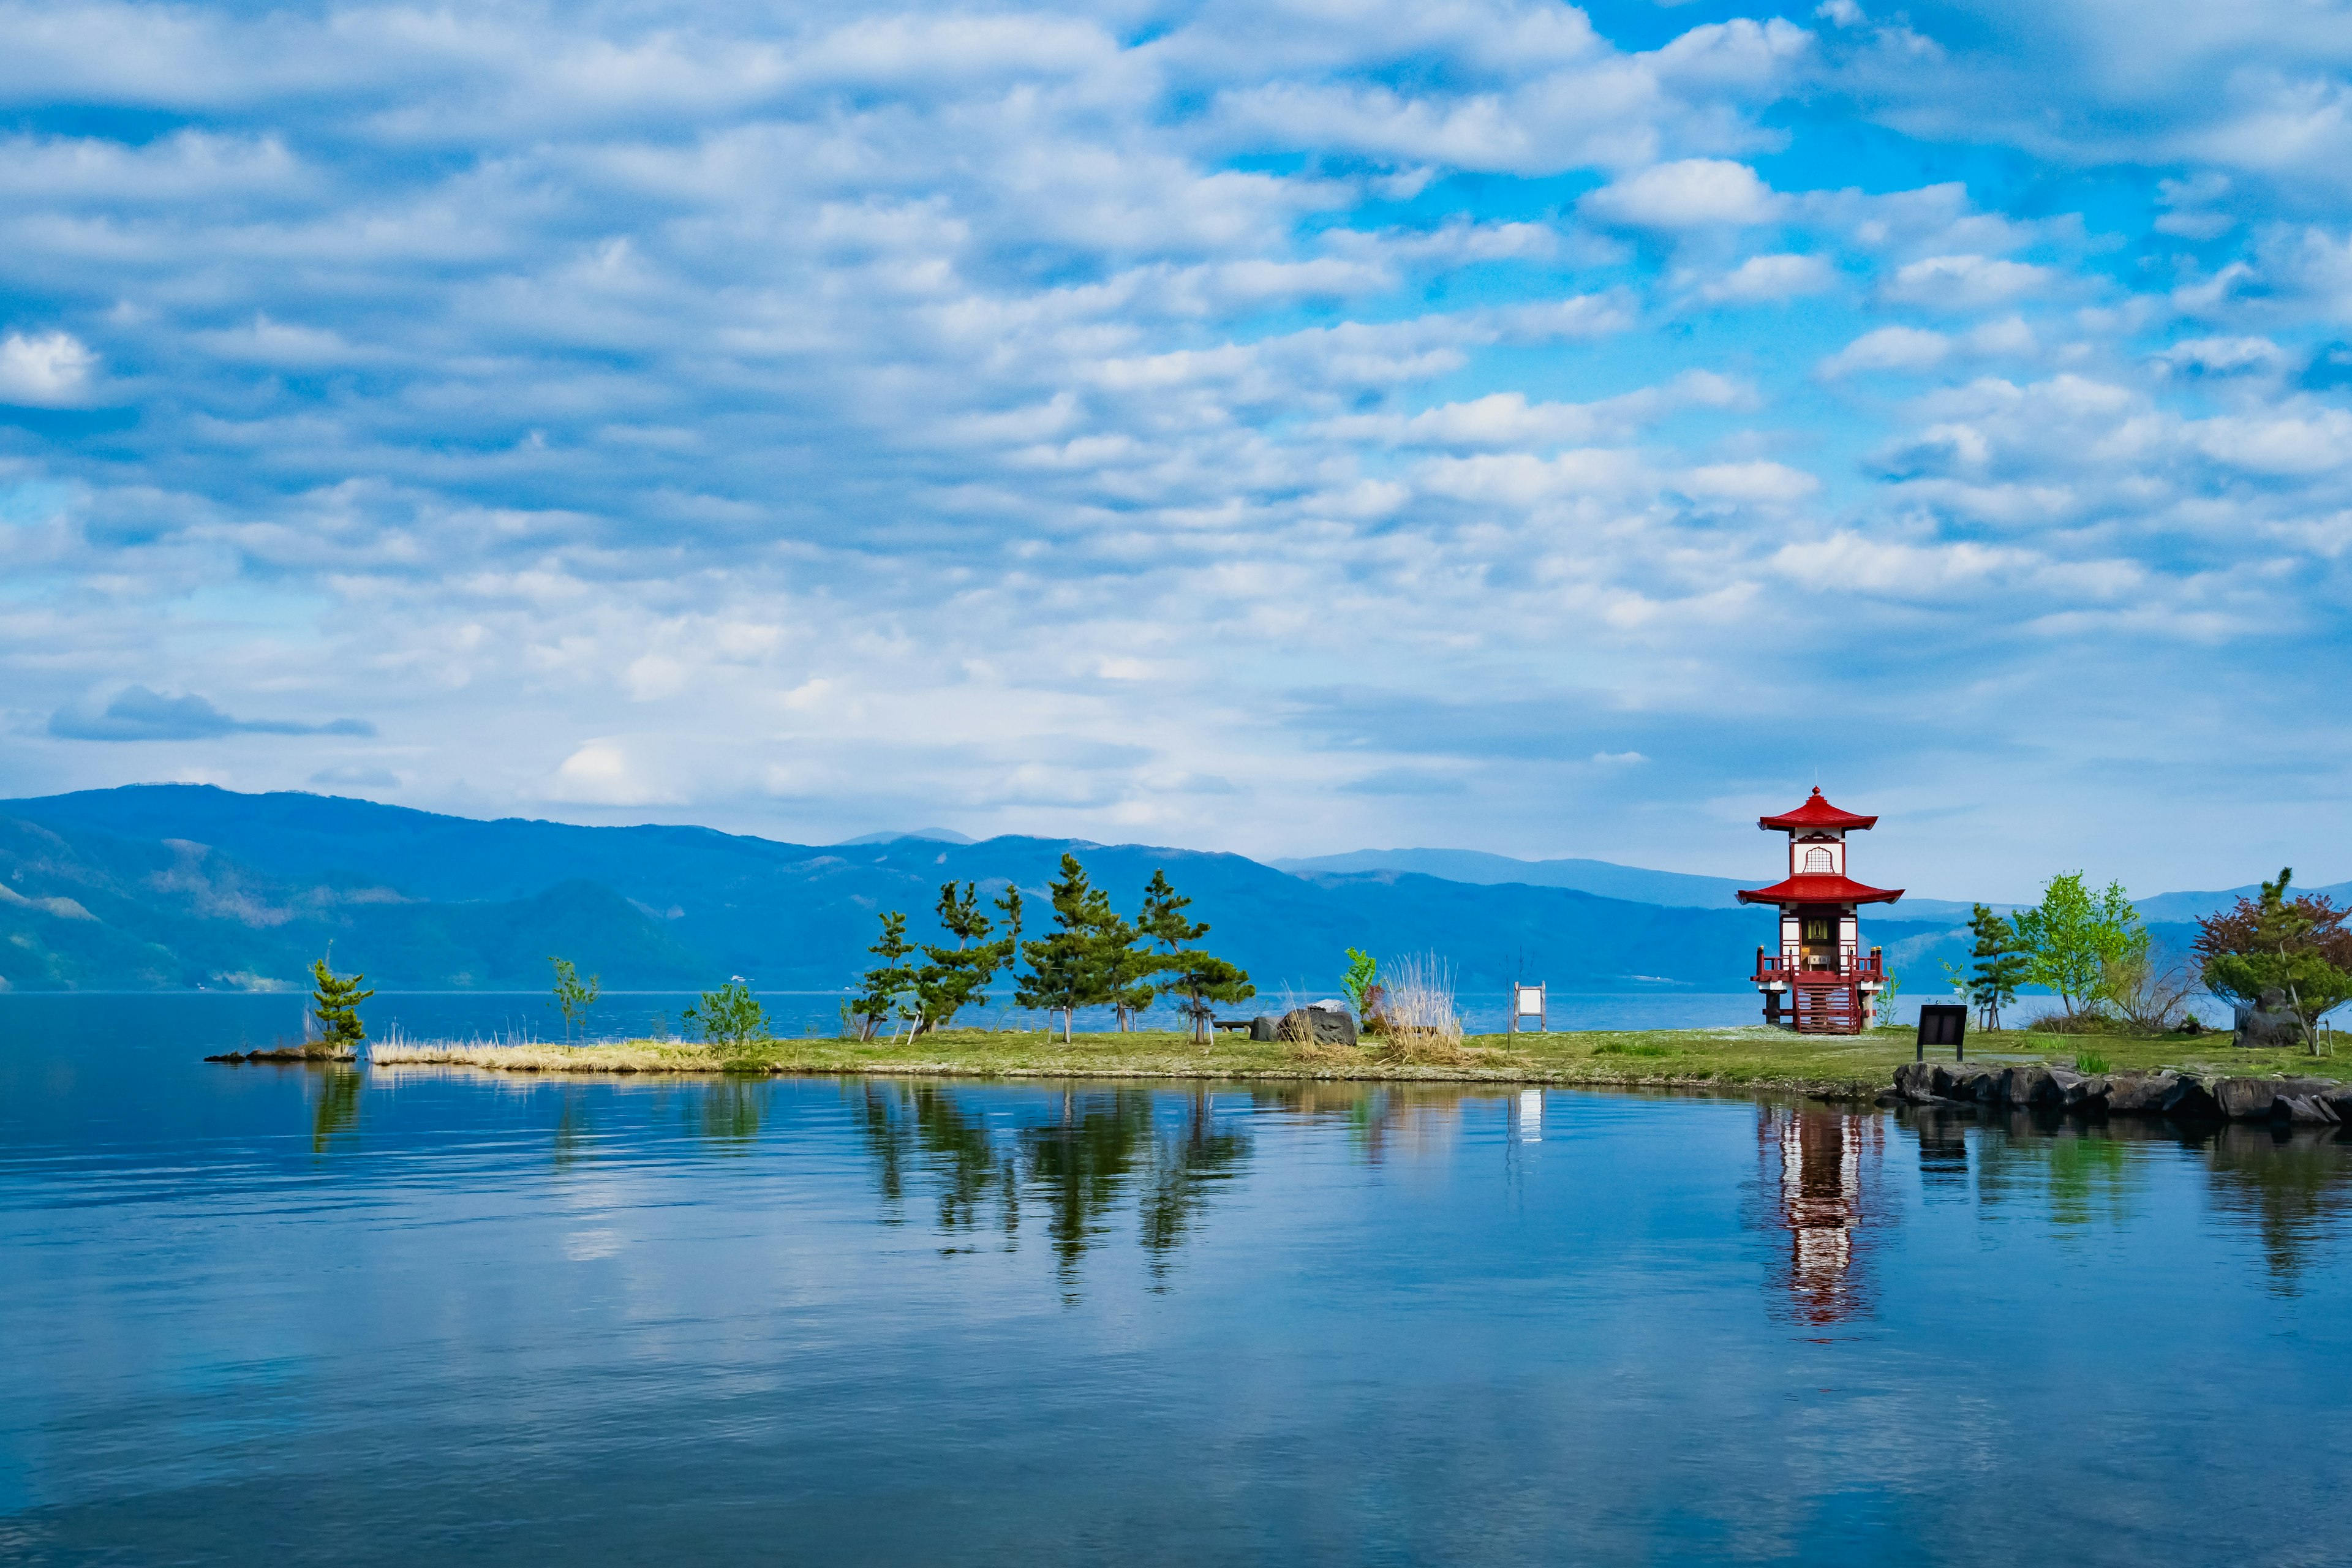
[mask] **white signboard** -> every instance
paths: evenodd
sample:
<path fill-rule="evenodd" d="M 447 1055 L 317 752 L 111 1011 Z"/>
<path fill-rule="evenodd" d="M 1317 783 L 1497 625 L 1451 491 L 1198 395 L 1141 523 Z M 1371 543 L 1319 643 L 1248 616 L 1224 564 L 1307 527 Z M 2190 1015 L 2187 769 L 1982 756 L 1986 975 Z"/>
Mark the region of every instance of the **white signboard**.
<path fill-rule="evenodd" d="M 1517 1012 L 1519 1016 L 1539 1016 L 1544 1011 L 1544 994 L 1541 987 L 1521 985 L 1515 988 L 1517 994 Z"/>

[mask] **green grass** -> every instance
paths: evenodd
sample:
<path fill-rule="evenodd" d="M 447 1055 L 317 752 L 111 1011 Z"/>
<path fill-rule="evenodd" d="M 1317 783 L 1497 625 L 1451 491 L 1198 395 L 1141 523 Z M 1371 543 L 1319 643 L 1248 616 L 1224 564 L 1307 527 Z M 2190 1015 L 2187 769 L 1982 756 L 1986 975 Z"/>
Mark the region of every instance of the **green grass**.
<path fill-rule="evenodd" d="M 808 1038 L 768 1040 L 729 1049 L 648 1041 L 577 1047 L 403 1047 L 377 1050 L 376 1063 L 457 1064 L 544 1071 L 887 1073 L 992 1077 L 1268 1078 L 1450 1080 L 1790 1089 L 1832 1094 L 1874 1093 L 1889 1086 L 1895 1067 L 1914 1058 L 1912 1031 L 1890 1028 L 1855 1037 L 1805 1036 L 1753 1026 L 1713 1029 L 1563 1033 L 1472 1037 L 1457 1059 L 1432 1062 L 1383 1061 L 1374 1047 L 1303 1053 L 1290 1045 L 1223 1035 L 1203 1047 L 1174 1033 L 1080 1035 L 1066 1046 L 1057 1034 L 959 1029 L 907 1042 Z M 2290 1051 L 2239 1051 L 2225 1034 L 2189 1037 L 2103 1037 L 2100 1054 L 2116 1069 L 2169 1067 L 2240 1074 L 2299 1073 L 2337 1078 L 2335 1062 Z M 1970 1058 L 2068 1062 L 2076 1058 L 2078 1040 L 2000 1030 L 1969 1037 Z"/>

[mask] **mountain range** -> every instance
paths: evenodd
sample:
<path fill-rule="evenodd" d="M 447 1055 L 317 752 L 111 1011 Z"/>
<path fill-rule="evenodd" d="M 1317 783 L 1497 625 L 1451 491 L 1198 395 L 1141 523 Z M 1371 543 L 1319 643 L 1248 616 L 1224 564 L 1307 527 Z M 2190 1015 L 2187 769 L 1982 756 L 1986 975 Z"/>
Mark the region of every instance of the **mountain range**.
<path fill-rule="evenodd" d="M 990 896 L 1014 883 L 1031 899 L 1031 932 L 1046 920 L 1045 886 L 1066 849 L 1128 910 L 1154 869 L 1161 868 L 1213 930 L 1204 945 L 1248 968 L 1264 992 L 1332 992 L 1350 945 L 1387 956 L 1426 950 L 1453 962 L 1465 994 L 1498 991 L 1513 978 L 1545 979 L 1559 991 L 1738 990 L 1772 914 L 1730 902 L 1734 881 L 1573 859 L 1527 863 L 1461 850 L 1372 851 L 1270 866 L 1231 854 L 1024 837 L 973 842 L 940 828 L 814 847 L 688 826 L 587 826 L 520 819 L 482 821 L 308 793 L 244 795 L 205 785 L 136 785 L 0 803 L 0 984 L 14 989 L 282 988 L 301 984 L 310 961 L 333 945 L 336 965 L 391 989 L 541 989 L 556 953 L 616 989 L 696 989 L 740 974 L 763 990 L 835 991 L 865 969 L 882 911 L 905 910 L 916 940 L 940 940 L 930 913 L 940 882 L 973 880 Z M 1865 922 L 1913 993 L 1940 989 L 1939 960 L 1962 958 L 1964 904 L 1905 902 Z M 2145 903 L 2161 938 L 2185 945 L 2193 914 L 2228 903 L 2232 894 L 2168 894 Z"/>

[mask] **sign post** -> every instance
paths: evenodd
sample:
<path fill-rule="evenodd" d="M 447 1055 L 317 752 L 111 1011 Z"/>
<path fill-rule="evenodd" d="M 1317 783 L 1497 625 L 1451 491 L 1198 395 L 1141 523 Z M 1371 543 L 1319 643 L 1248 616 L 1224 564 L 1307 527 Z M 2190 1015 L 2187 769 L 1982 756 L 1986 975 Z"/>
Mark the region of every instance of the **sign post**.
<path fill-rule="evenodd" d="M 1539 983 L 1535 984 L 1517 984 L 1513 985 L 1506 1033 L 1514 1036 L 1519 1032 L 1521 1020 L 1534 1017 L 1540 1032 L 1548 1032 L 1548 984 Z"/>
<path fill-rule="evenodd" d="M 1964 1004 L 1927 1004 L 1920 1008 L 1915 1060 L 1924 1061 L 1926 1049 L 1931 1045 L 1938 1047 L 1948 1045 L 1954 1048 L 1956 1062 L 1965 1060 L 1964 1043 L 1968 1009 Z"/>

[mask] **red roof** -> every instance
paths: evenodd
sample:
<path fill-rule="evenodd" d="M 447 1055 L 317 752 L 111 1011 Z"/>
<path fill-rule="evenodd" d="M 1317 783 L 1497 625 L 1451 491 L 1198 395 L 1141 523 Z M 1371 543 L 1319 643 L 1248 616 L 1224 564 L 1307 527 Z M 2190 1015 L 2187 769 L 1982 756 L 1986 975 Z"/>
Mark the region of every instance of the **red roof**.
<path fill-rule="evenodd" d="M 1762 889 L 1737 891 L 1737 899 L 1743 903 L 1790 904 L 1795 903 L 1864 903 L 1896 901 L 1903 896 L 1904 889 L 1881 889 L 1853 881 L 1840 874 L 1799 874 Z"/>
<path fill-rule="evenodd" d="M 1824 798 L 1819 787 L 1815 786 L 1807 799 L 1793 811 L 1779 816 L 1759 817 L 1759 827 L 1769 830 L 1799 830 L 1810 828 L 1840 829 L 1869 829 L 1878 821 L 1875 816 L 1860 816 L 1835 807 Z"/>

